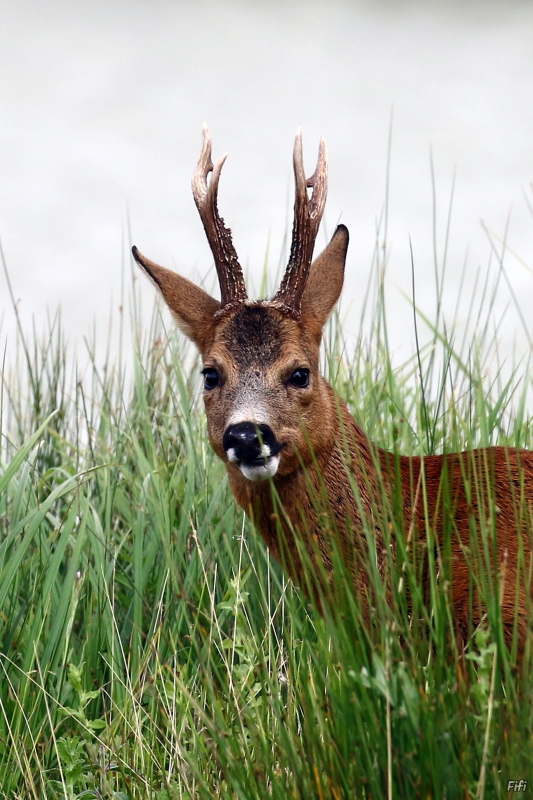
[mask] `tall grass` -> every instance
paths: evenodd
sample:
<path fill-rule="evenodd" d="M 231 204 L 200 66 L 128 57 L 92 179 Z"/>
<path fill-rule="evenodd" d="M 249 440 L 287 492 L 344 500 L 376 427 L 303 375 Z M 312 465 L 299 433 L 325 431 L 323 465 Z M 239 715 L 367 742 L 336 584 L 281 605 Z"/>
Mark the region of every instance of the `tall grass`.
<path fill-rule="evenodd" d="M 59 319 L 52 320 L 47 338 L 21 338 L 18 365 L 2 384 L 0 503 L 0 798 L 23 800 L 49 798 L 240 798 L 325 798 L 502 797 L 510 779 L 527 780 L 533 789 L 533 681 L 527 657 L 521 673 L 503 644 L 496 586 L 486 588 L 487 620 L 471 634 L 465 656 L 455 644 L 446 577 L 431 563 L 431 597 L 424 597 L 398 512 L 397 551 L 389 566 L 392 595 L 367 563 L 375 604 L 372 630 L 364 628 L 349 582 L 340 580 L 337 601 L 322 617 L 283 574 L 230 496 L 224 468 L 209 449 L 199 395 L 198 366 L 181 337 L 166 329 L 157 311 L 142 343 L 134 318 L 132 373 L 108 359 L 101 369 L 94 358 L 82 375 L 64 347 Z M 381 253 L 376 252 L 376 283 L 368 294 L 366 332 L 351 355 L 344 352 L 342 326 L 336 316 L 330 324 L 322 366 L 373 441 L 405 454 L 451 451 L 497 443 L 531 447 L 530 422 L 525 413 L 528 380 L 487 386 L 485 365 L 497 346 L 490 320 L 494 294 L 482 285 L 474 338 L 468 331 L 458 345 L 454 325 L 445 325 L 439 299 L 427 342 L 404 365 L 392 365 L 388 346 Z"/>

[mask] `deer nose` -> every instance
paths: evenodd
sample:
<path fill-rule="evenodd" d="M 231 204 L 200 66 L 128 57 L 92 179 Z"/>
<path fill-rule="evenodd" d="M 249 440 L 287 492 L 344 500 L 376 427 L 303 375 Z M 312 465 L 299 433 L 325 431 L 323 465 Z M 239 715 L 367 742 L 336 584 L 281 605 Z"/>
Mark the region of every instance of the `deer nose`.
<path fill-rule="evenodd" d="M 281 448 L 271 427 L 265 424 L 256 424 L 252 422 L 243 422 L 229 426 L 226 430 L 223 439 L 223 446 L 229 461 L 250 464 L 264 463 L 267 458 L 278 454 Z"/>

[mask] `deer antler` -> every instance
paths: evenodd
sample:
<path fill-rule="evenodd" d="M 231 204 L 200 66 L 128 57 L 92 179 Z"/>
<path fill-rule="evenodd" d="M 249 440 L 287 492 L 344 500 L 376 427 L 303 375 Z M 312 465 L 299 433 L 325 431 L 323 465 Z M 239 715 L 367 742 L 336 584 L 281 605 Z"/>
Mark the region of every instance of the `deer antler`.
<path fill-rule="evenodd" d="M 296 134 L 293 157 L 296 191 L 291 249 L 287 268 L 279 289 L 271 304 L 283 307 L 294 315 L 299 316 L 301 300 L 310 267 L 316 238 L 324 210 L 327 193 L 327 151 L 324 139 L 320 140 L 317 164 L 314 174 L 306 179 L 304 170 L 301 131 L 299 127 Z M 311 198 L 308 197 L 307 188 L 313 188 Z"/>
<path fill-rule="evenodd" d="M 243 302 L 248 299 L 242 270 L 232 241 L 231 230 L 225 226 L 224 221 L 219 215 L 217 204 L 218 185 L 221 171 L 227 155 L 222 156 L 214 168 L 211 156 L 211 139 L 208 127 L 204 123 L 202 148 L 192 181 L 192 188 L 194 199 L 200 215 L 215 262 L 221 293 L 221 310 L 231 305 Z M 213 172 L 209 185 L 207 179 L 209 172 Z"/>

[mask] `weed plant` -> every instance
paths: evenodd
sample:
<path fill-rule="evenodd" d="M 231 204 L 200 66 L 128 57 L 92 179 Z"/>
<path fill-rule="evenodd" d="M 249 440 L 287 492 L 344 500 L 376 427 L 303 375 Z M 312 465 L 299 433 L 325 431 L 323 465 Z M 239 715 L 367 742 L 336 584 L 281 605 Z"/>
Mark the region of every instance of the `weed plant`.
<path fill-rule="evenodd" d="M 497 580 L 485 586 L 486 620 L 472 631 L 464 653 L 455 645 L 448 578 L 430 558 L 430 597 L 424 597 L 400 508 L 390 508 L 398 544 L 389 561 L 390 595 L 374 569 L 370 539 L 367 568 L 374 602 L 374 625 L 366 630 L 341 562 L 336 563 L 336 599 L 322 614 L 287 580 L 231 497 L 223 467 L 208 446 L 196 361 L 183 340 L 156 314 L 143 340 L 134 317 L 132 369 L 108 359 L 101 369 L 94 357 L 82 374 L 64 346 L 59 319 L 52 320 L 46 341 L 21 335 L 18 362 L 2 382 L 0 494 L 0 798 L 7 800 L 95 798 L 169 800 L 204 798 L 334 800 L 357 798 L 493 798 L 506 796 L 508 780 L 526 780 L 533 790 L 533 683 L 528 652 L 521 670 L 502 642 Z M 381 263 L 376 256 L 376 284 L 369 290 L 358 345 L 347 355 L 338 316 L 329 327 L 322 368 L 373 441 L 398 453 L 419 454 L 461 450 L 495 443 L 531 447 L 531 425 L 525 413 L 528 378 L 488 385 L 485 367 L 497 344 L 490 320 L 494 295 L 483 285 L 473 325 L 457 345 L 456 327 L 445 327 L 439 299 L 429 338 L 404 365 L 390 363 Z"/>

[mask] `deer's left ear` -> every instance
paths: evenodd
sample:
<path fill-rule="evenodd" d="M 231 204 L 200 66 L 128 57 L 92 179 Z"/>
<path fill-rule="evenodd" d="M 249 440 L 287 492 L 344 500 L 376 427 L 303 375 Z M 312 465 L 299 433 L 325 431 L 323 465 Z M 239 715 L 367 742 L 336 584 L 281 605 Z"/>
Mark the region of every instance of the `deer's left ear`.
<path fill-rule="evenodd" d="M 309 273 L 301 301 L 301 312 L 302 318 L 310 316 L 318 321 L 322 327 L 327 320 L 339 298 L 343 285 L 345 264 L 349 238 L 348 229 L 343 225 L 339 225 L 327 247 L 311 264 Z"/>
<path fill-rule="evenodd" d="M 141 254 L 136 247 L 132 247 L 132 252 L 135 259 L 155 284 L 161 293 L 182 332 L 195 343 L 202 355 L 207 345 L 211 341 L 215 326 L 214 314 L 220 309 L 220 302 L 190 281 L 177 274 L 150 261 Z"/>

